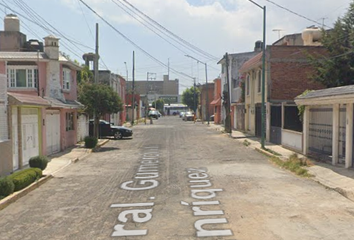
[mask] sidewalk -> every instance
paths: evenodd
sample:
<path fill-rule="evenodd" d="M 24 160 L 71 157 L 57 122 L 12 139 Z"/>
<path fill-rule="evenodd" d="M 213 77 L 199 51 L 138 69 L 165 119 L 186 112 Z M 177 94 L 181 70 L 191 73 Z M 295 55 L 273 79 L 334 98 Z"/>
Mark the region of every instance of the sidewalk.
<path fill-rule="evenodd" d="M 352 201 L 354 201 L 354 169 L 347 169 L 340 165 L 338 166 L 334 166 L 330 164 L 318 162 L 312 162 L 316 165 L 307 168 L 310 174 L 314 176 L 312 179 L 322 185 L 328 188 L 336 191 L 346 197 Z M 254 136 L 238 131 L 233 130 L 231 134 L 232 135 L 228 134 L 229 136 L 239 142 L 244 143 L 246 139 L 250 147 L 260 152 L 261 152 L 270 156 L 276 156 L 269 152 L 261 149 L 260 139 Z M 293 153 L 297 154 L 300 158 L 305 156 L 282 147 L 281 145 L 276 145 L 265 141 L 265 148 L 269 149 L 277 153 L 281 154 L 281 156 L 277 156 L 283 160 L 287 160 Z M 210 123 L 209 127 L 218 131 L 224 132 L 224 126 Z"/>
<path fill-rule="evenodd" d="M 84 148 L 84 143 L 78 143 L 75 147 L 67 149 L 66 150 L 50 156 L 49 157 L 50 160 L 46 168 L 43 172 L 43 177 L 38 180 L 27 187 L 8 196 L 0 200 L 0 210 L 1 210 L 33 190 L 55 176 L 55 173 L 63 169 L 71 164 L 83 159 L 96 149 L 107 143 L 110 139 L 99 139 L 97 146 L 93 149 Z"/>
<path fill-rule="evenodd" d="M 45 170 L 43 171 L 43 175 L 53 175 L 57 172 L 71 164 L 80 160 L 81 160 L 90 154 L 94 149 L 88 149 L 84 147 L 84 143 L 78 143 L 75 147 L 67 149 L 62 152 L 57 153 L 49 156 L 50 161 L 47 166 Z M 96 149 L 107 143 L 110 139 L 99 139 L 97 144 Z"/>

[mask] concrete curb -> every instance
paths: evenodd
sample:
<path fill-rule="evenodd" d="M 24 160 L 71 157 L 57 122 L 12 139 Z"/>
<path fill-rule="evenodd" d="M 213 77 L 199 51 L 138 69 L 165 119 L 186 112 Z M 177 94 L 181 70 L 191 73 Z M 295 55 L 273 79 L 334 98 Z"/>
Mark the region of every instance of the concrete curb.
<path fill-rule="evenodd" d="M 53 178 L 55 173 L 67 167 L 72 164 L 84 159 L 94 151 L 96 151 L 102 146 L 109 142 L 109 138 L 100 143 L 94 148 L 93 149 L 89 149 L 86 154 L 80 157 L 75 158 L 68 161 L 68 164 L 65 165 L 59 169 L 52 173 L 43 177 L 37 181 L 33 183 L 27 187 L 8 196 L 0 201 L 0 210 L 4 209 L 5 208 L 12 203 L 16 201 L 27 194 L 40 186 L 46 182 L 50 179 Z"/>
<path fill-rule="evenodd" d="M 37 188 L 46 182 L 50 179 L 53 178 L 53 175 L 51 174 L 41 178 L 37 181 L 33 183 L 25 188 L 10 195 L 6 197 L 0 201 L 0 210 L 4 209 L 5 208 L 12 203 L 16 201 L 22 197 L 26 195 L 30 192 Z"/>

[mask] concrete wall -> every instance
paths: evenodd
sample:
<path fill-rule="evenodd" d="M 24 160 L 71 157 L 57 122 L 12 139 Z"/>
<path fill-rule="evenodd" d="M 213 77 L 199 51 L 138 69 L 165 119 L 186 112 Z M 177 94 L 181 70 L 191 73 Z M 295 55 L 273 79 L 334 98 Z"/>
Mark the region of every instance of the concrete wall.
<path fill-rule="evenodd" d="M 302 153 L 302 133 L 284 129 L 282 129 L 282 146 L 283 146 L 290 149 L 300 153 Z"/>
<path fill-rule="evenodd" d="M 19 51 L 24 47 L 26 40 L 26 35 L 21 33 L 22 32 L 8 31 L 1 31 L 0 34 L 0 51 L 14 52 L 18 52 Z"/>

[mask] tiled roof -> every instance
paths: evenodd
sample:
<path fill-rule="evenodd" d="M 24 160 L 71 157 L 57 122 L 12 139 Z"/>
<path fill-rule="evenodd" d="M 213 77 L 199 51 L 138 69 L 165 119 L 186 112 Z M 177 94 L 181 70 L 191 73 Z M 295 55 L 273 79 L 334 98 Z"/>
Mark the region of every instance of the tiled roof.
<path fill-rule="evenodd" d="M 261 64 L 261 63 L 263 52 L 258 53 L 256 56 L 255 56 L 244 63 L 240 69 L 239 72 L 242 73 L 246 72 L 254 67 L 255 67 Z"/>
<path fill-rule="evenodd" d="M 48 60 L 48 59 L 47 55 L 43 52 L 38 52 L 40 53 L 34 52 L 0 52 L 0 59 L 4 59 L 19 60 Z"/>
<path fill-rule="evenodd" d="M 20 105 L 33 105 L 46 106 L 50 106 L 49 102 L 41 97 L 34 95 L 27 94 L 21 93 L 7 92 L 8 96 L 14 98 L 15 101 Z"/>
<path fill-rule="evenodd" d="M 80 103 L 80 102 L 73 100 L 65 100 L 63 101 L 58 99 L 47 97 L 45 97 L 46 101 L 47 99 L 48 101 L 52 107 L 56 107 L 63 108 L 72 109 L 81 108 L 85 106 Z"/>
<path fill-rule="evenodd" d="M 354 94 L 354 85 L 347 85 L 349 86 L 345 86 L 330 88 L 319 90 L 312 91 L 308 93 L 308 94 L 304 96 L 299 96 L 295 98 L 300 100 L 305 99 L 317 98 L 326 97 L 337 96 L 341 95 L 341 96 L 345 95 Z"/>

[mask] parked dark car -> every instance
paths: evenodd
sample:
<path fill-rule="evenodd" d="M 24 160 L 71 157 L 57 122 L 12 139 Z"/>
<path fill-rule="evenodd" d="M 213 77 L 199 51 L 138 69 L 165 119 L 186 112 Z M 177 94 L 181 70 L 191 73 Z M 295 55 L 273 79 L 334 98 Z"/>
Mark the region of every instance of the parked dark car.
<path fill-rule="evenodd" d="M 131 137 L 133 134 L 132 129 L 124 127 L 125 126 L 115 126 L 112 124 L 104 120 L 99 120 L 99 135 L 100 137 L 107 136 L 112 136 L 116 139 L 121 139 L 124 137 Z M 94 121 L 92 120 L 90 120 L 89 125 L 89 135 L 92 136 L 93 136 L 93 129 Z"/>
<path fill-rule="evenodd" d="M 152 118 L 158 119 L 159 117 L 159 112 L 154 110 L 150 110 L 152 111 L 148 111 L 150 112 L 148 114 L 149 118 L 151 117 Z"/>

